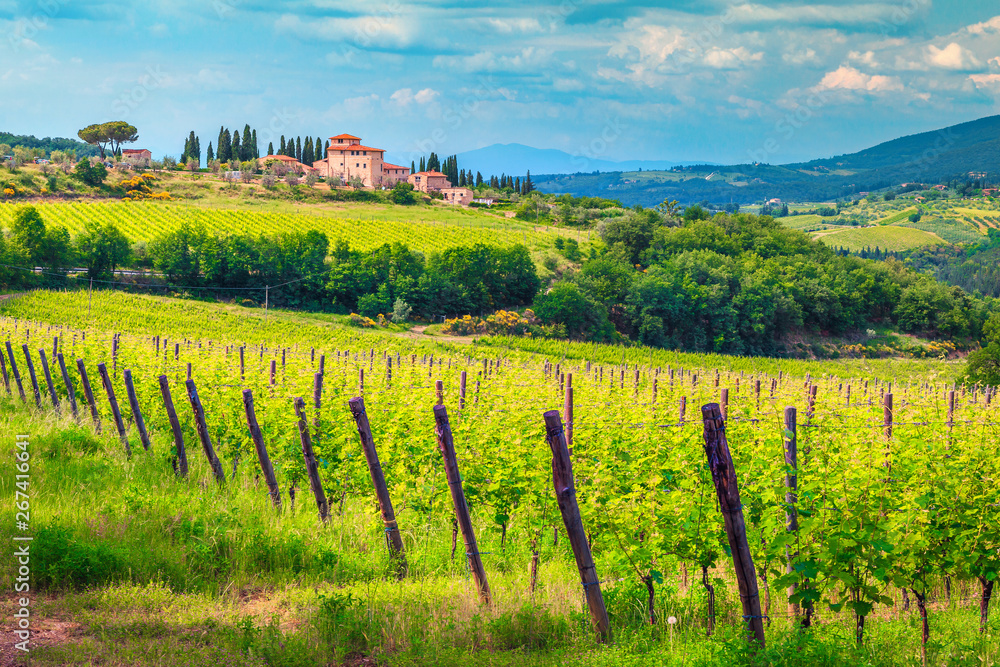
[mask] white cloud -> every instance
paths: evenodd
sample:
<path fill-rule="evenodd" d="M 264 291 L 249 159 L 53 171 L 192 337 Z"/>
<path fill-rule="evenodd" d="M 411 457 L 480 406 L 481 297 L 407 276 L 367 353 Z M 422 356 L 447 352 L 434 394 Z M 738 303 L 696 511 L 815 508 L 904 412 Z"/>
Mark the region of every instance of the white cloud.
<path fill-rule="evenodd" d="M 814 89 L 818 91 L 825 90 L 842 90 L 877 93 L 899 91 L 903 90 L 903 84 L 899 78 L 881 75 L 869 75 L 849 66 L 841 66 L 837 70 L 827 73 Z"/>
<path fill-rule="evenodd" d="M 851 61 L 866 65 L 870 67 L 877 68 L 879 64 L 873 51 L 869 50 L 864 52 L 854 51 L 849 52 L 848 59 Z"/>
<path fill-rule="evenodd" d="M 974 84 L 977 89 L 989 91 L 995 93 L 1000 94 L 1000 74 L 975 74 L 969 76 L 969 80 Z"/>
<path fill-rule="evenodd" d="M 484 51 L 468 56 L 436 56 L 432 62 L 434 67 L 467 73 L 484 71 L 519 72 L 534 71 L 547 64 L 551 56 L 551 52 L 531 46 L 525 48 L 513 55 L 498 55 L 491 51 Z"/>
<path fill-rule="evenodd" d="M 336 18 L 332 17 L 314 18 L 304 21 L 298 15 L 286 14 L 277 19 L 275 26 L 278 31 L 304 38 L 348 43 L 358 49 L 374 48 L 400 48 L 410 46 L 422 38 L 420 21 L 416 17 L 397 14 L 363 16 L 348 18 Z"/>
<path fill-rule="evenodd" d="M 752 52 L 742 46 L 737 48 L 727 49 L 722 49 L 715 47 L 710 48 L 706 53 L 704 59 L 705 64 L 716 69 L 737 69 L 750 62 L 758 62 L 762 60 L 764 55 L 763 52 Z"/>
<path fill-rule="evenodd" d="M 901 9 L 897 4 L 885 3 L 864 3 L 841 5 L 825 4 L 799 5 L 788 3 L 770 7 L 752 3 L 745 3 L 731 7 L 724 16 L 733 23 L 761 23 L 770 24 L 781 23 L 823 25 L 841 25 L 878 24 L 882 22 L 898 22 Z"/>
<path fill-rule="evenodd" d="M 972 34 L 984 34 L 992 32 L 996 32 L 1000 33 L 1000 16 L 997 16 L 987 21 L 971 25 L 966 28 L 967 31 Z"/>
<path fill-rule="evenodd" d="M 486 19 L 486 26 L 496 32 L 503 34 L 511 34 L 517 32 L 523 33 L 532 32 L 539 32 L 542 28 L 538 20 L 534 18 L 491 18 Z"/>
<path fill-rule="evenodd" d="M 939 68 L 961 71 L 981 68 L 982 64 L 971 51 L 966 49 L 955 41 L 942 49 L 934 45 L 929 45 L 926 58 L 928 63 Z"/>
<path fill-rule="evenodd" d="M 782 56 L 782 60 L 787 63 L 793 65 L 801 65 L 821 62 L 815 50 L 811 48 L 803 49 L 805 50 L 784 53 Z"/>
<path fill-rule="evenodd" d="M 390 100 L 401 107 L 407 107 L 413 104 L 426 105 L 435 101 L 440 96 L 439 92 L 430 88 L 426 88 L 414 93 L 411 88 L 406 88 L 395 91 L 390 97 Z"/>

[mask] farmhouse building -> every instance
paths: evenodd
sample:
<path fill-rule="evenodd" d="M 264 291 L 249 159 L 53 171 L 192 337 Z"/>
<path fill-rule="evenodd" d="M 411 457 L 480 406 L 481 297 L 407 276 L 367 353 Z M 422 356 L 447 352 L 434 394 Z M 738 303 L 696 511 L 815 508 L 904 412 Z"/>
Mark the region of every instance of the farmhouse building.
<path fill-rule="evenodd" d="M 463 187 L 449 187 L 440 189 L 446 203 L 454 204 L 464 206 L 468 206 L 472 203 L 474 194 L 471 189 Z"/>
<path fill-rule="evenodd" d="M 265 169 L 276 163 L 280 163 L 289 171 L 293 171 L 299 174 L 304 174 L 318 170 L 315 167 L 303 164 L 293 157 L 285 155 L 269 155 L 258 159 L 258 167 Z"/>
<path fill-rule="evenodd" d="M 144 160 L 148 161 L 152 159 L 152 154 L 150 150 L 146 149 L 122 149 L 122 159 L 128 159 L 130 158 L 138 160 Z"/>
<path fill-rule="evenodd" d="M 408 182 L 414 186 L 414 189 L 426 193 L 440 191 L 446 188 L 453 187 L 444 174 L 438 171 L 423 171 L 409 176 Z"/>
<path fill-rule="evenodd" d="M 365 187 L 392 186 L 401 181 L 405 181 L 409 175 L 409 168 L 384 162 L 384 149 L 366 146 L 361 143 L 361 138 L 350 134 L 342 134 L 330 138 L 325 158 L 314 162 L 313 167 L 317 169 L 320 176 L 329 180 L 339 178 L 345 185 L 357 176 Z"/>

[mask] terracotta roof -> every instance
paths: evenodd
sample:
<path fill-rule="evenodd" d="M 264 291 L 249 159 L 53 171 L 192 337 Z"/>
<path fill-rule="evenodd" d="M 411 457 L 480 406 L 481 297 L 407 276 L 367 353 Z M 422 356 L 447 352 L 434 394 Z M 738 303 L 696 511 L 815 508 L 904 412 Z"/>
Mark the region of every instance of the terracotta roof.
<path fill-rule="evenodd" d="M 124 154 L 143 153 L 146 152 L 151 152 L 147 149 L 123 149 L 122 152 Z"/>
<path fill-rule="evenodd" d="M 360 141 L 360 137 L 357 137 L 353 135 L 346 134 L 342 134 L 336 136 L 330 137 L 330 140 L 339 139 L 351 139 L 355 140 Z"/>
<path fill-rule="evenodd" d="M 418 175 L 430 177 L 445 177 L 447 176 L 438 171 L 425 171 L 423 172 L 419 172 L 413 175 Z"/>
<path fill-rule="evenodd" d="M 368 147 L 358 144 L 351 144 L 337 145 L 331 144 L 329 148 L 331 150 L 335 150 L 339 151 L 344 150 L 357 150 L 378 152 L 385 153 L 384 149 Z"/>
<path fill-rule="evenodd" d="M 268 155 L 259 159 L 266 160 L 271 159 L 278 160 L 286 162 L 298 162 L 297 159 L 290 156 L 284 155 Z"/>
<path fill-rule="evenodd" d="M 385 162 L 383 162 L 383 168 L 388 169 L 404 169 L 409 170 L 409 167 L 406 167 Z"/>

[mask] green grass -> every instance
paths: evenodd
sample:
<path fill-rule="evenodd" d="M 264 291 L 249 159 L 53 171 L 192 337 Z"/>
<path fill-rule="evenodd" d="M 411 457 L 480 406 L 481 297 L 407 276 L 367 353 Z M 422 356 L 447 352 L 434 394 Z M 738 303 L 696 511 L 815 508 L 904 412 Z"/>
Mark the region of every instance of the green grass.
<path fill-rule="evenodd" d="M 850 229 L 817 235 L 817 239 L 828 245 L 843 247 L 853 251 L 860 251 L 867 247 L 873 249 L 877 246 L 882 250 L 901 251 L 923 247 L 944 244 L 944 240 L 932 233 L 920 230 L 894 226 L 881 226 L 873 228 Z"/>
<path fill-rule="evenodd" d="M 502 552 L 489 510 L 473 513 L 496 602 L 491 608 L 480 605 L 460 558 L 450 560 L 450 515 L 402 528 L 412 572 L 402 583 L 387 576 L 384 538 L 369 497 L 351 498 L 327 525 L 319 525 L 307 493 L 301 493 L 296 511 L 273 512 L 248 463 L 224 489 L 217 488 L 204 469 L 185 482 L 176 479 L 165 463 L 166 439 L 154 436 L 153 449 L 125 459 L 114 434 L 99 435 L 0 395 L 0 428 L 29 436 L 31 452 L 33 619 L 36 628 L 62 628 L 62 636 L 32 649 L 32 665 L 181 666 L 193 667 L 351 665 L 449 665 L 530 667 L 695 666 L 880 667 L 920 665 L 917 611 L 902 611 L 898 602 L 867 621 L 867 645 L 855 649 L 851 637 L 852 617 L 823 610 L 820 623 L 808 632 L 798 631 L 784 614 L 784 599 L 774 590 L 767 650 L 753 657 L 741 629 L 739 599 L 729 565 L 712 572 L 717 594 L 717 634 L 706 637 L 704 592 L 696 579 L 669 578 L 656 587 L 660 624 L 652 628 L 644 622 L 645 588 L 629 577 L 602 585 L 615 640 L 600 646 L 589 632 L 575 568 L 565 540 L 557 546 L 543 539 L 538 591 L 529 593 L 528 526 L 512 527 L 507 548 Z M 939 588 L 931 612 L 930 665 L 993 667 L 1000 661 L 1000 620 L 995 612 L 987 636 L 977 634 L 978 609 L 961 599 L 975 594 L 971 584 L 955 581 L 953 604 L 946 604 Z M 6 456 L 0 463 L 0 493 L 13 497 L 14 461 Z M 0 536 L 10 543 L 14 521 L 12 504 L 0 508 Z M 10 591 L 14 570 L 3 568 L 0 582 Z M 12 600 L 2 601 L 4 616 L 12 614 Z"/>

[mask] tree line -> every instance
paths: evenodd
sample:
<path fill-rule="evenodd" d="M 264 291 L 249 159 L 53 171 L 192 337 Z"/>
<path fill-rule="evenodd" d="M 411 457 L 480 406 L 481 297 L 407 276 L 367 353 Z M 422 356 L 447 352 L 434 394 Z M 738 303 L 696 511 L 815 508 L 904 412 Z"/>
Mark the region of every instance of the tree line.
<path fill-rule="evenodd" d="M 573 337 L 606 341 L 630 339 L 656 347 L 735 354 L 781 355 L 783 338 L 795 329 L 835 335 L 865 329 L 875 323 L 890 323 L 905 331 L 955 338 L 980 338 L 984 322 L 1000 305 L 990 298 L 981 298 L 917 272 L 893 259 L 880 262 L 842 255 L 798 231 L 784 228 L 771 217 L 746 214 L 718 214 L 710 218 L 704 211 L 689 209 L 682 218 L 647 210 L 629 211 L 600 225 L 604 246 L 535 301 L 535 314 L 546 321 L 564 324 Z"/>

